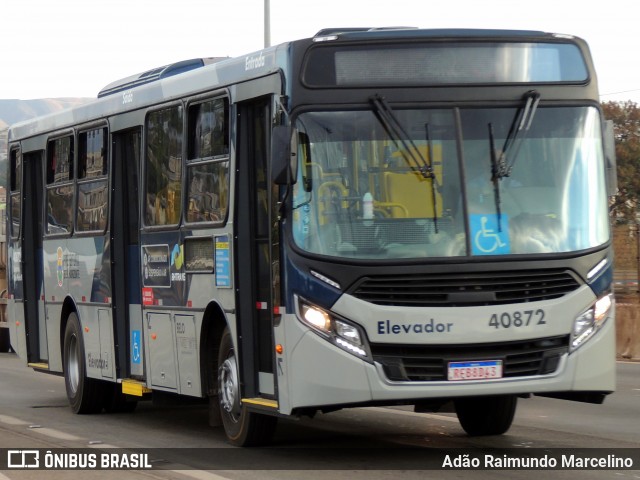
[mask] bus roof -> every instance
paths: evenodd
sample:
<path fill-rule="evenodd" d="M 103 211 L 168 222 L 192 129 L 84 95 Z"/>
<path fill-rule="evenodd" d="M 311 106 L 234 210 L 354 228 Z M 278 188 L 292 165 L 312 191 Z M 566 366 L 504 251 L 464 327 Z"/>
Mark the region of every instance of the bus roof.
<path fill-rule="evenodd" d="M 109 95 L 138 86 L 165 78 L 183 73 L 213 63 L 229 58 L 230 57 L 211 57 L 209 58 L 201 58 L 185 60 L 153 69 L 118 80 L 107 85 L 97 94 L 98 98 Z"/>
<path fill-rule="evenodd" d="M 318 38 L 330 36 L 338 36 L 342 39 L 400 38 L 415 37 L 425 38 L 462 37 L 488 38 L 499 37 L 552 37 L 557 34 L 548 33 L 543 31 L 525 30 L 489 29 L 420 29 L 416 27 L 385 27 L 381 28 L 329 28 L 320 30 L 313 38 Z"/>

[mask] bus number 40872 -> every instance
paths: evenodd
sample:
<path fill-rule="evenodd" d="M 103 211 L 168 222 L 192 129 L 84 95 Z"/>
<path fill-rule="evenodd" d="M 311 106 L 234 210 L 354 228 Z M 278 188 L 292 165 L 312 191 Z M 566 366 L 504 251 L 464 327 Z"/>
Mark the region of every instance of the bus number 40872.
<path fill-rule="evenodd" d="M 546 324 L 545 317 L 545 313 L 543 309 L 538 309 L 532 310 L 510 312 L 506 312 L 499 314 L 494 313 L 489 320 L 489 326 L 497 329 L 501 328 L 520 327 L 537 326 Z"/>

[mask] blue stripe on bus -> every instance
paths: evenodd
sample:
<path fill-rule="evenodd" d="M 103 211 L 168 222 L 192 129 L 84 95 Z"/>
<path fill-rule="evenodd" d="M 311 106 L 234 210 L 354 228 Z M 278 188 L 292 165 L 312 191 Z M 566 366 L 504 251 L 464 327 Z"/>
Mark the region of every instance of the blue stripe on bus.
<path fill-rule="evenodd" d="M 340 297 L 343 294 L 335 288 L 328 285 L 299 268 L 285 255 L 283 259 L 285 266 L 285 290 L 287 293 L 287 311 L 291 312 L 295 311 L 293 296 L 294 293 L 300 293 L 306 299 L 315 303 L 324 308 L 330 308 Z"/>
<path fill-rule="evenodd" d="M 612 289 L 613 277 L 613 266 L 611 262 L 609 262 L 607 267 L 600 271 L 597 276 L 589 281 L 589 286 L 592 289 L 597 298 L 601 296 Z"/>
<path fill-rule="evenodd" d="M 127 262 L 128 288 L 129 304 L 141 304 L 140 272 L 140 254 L 139 245 L 129 245 L 127 252 Z"/>

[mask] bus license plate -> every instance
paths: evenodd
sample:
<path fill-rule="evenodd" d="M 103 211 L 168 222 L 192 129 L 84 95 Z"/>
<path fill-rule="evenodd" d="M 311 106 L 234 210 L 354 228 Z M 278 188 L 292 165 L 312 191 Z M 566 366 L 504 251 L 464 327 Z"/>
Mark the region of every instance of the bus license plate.
<path fill-rule="evenodd" d="M 488 361 L 454 362 L 449 362 L 448 367 L 448 381 L 482 380 L 502 378 L 502 360 L 490 360 Z"/>

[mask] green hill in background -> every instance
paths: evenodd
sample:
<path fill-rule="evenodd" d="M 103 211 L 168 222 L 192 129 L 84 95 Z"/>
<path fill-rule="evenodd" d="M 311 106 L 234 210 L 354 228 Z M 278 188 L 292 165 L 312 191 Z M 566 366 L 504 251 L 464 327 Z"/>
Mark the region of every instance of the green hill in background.
<path fill-rule="evenodd" d="M 90 101 L 92 99 L 86 98 L 55 98 L 53 99 L 40 99 L 28 100 L 6 99 L 0 99 L 0 128 L 6 128 L 6 126 L 35 117 L 62 110 Z"/>

